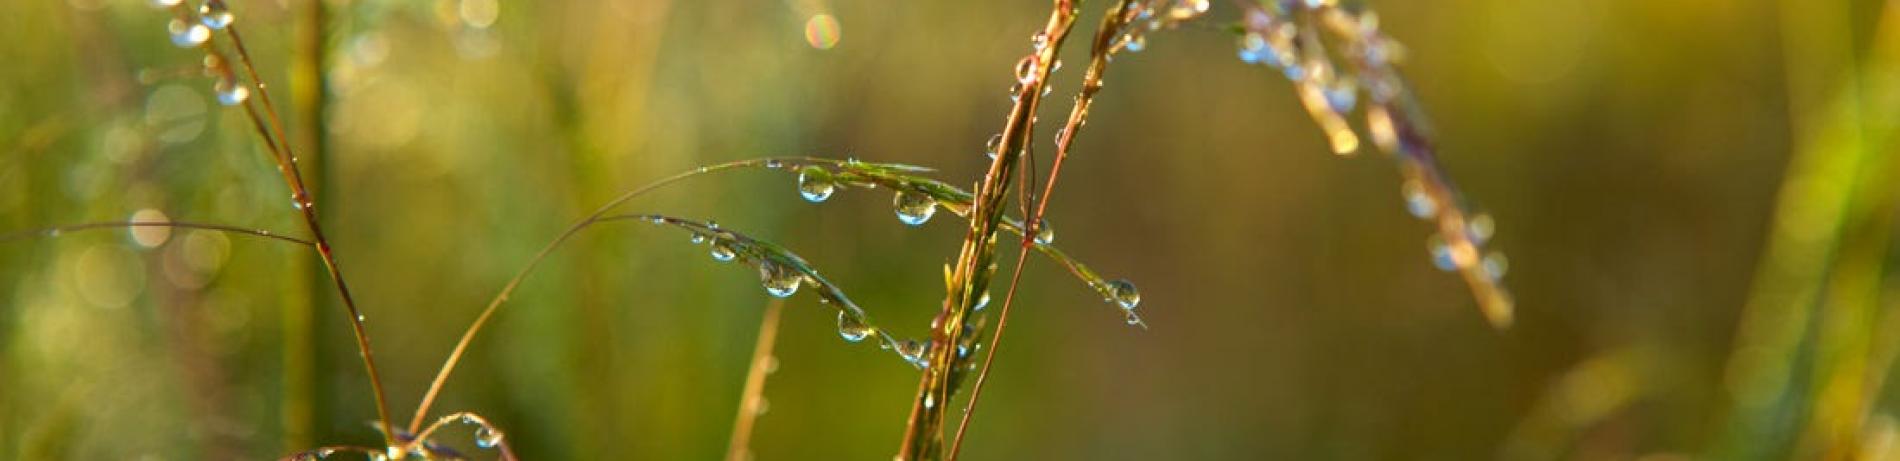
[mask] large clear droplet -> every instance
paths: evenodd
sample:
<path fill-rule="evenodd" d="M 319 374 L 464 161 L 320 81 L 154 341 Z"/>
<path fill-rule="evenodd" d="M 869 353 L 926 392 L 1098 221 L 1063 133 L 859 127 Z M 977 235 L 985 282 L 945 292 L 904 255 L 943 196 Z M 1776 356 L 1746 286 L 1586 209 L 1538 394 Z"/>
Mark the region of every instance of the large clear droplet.
<path fill-rule="evenodd" d="M 767 261 L 759 264 L 759 271 L 762 283 L 766 291 L 772 296 L 782 298 L 788 297 L 796 293 L 803 280 L 803 275 L 797 271 L 777 263 Z"/>
<path fill-rule="evenodd" d="M 809 166 L 800 171 L 798 186 L 801 196 L 809 202 L 817 203 L 825 201 L 836 192 L 837 184 L 833 180 L 830 173 L 820 167 Z"/>
<path fill-rule="evenodd" d="M 736 252 L 730 241 L 725 239 L 715 238 L 712 243 L 709 252 L 712 258 L 721 262 L 729 262 L 736 258 Z"/>
<path fill-rule="evenodd" d="M 246 101 L 250 97 L 250 92 L 248 88 L 233 81 L 228 79 L 221 79 L 214 86 L 214 91 L 220 104 L 227 106 L 232 106 L 240 104 Z"/>
<path fill-rule="evenodd" d="M 182 19 L 173 19 L 168 25 L 168 31 L 173 44 L 182 48 L 194 48 L 202 45 L 210 38 L 211 30 L 203 24 L 192 22 L 188 22 Z"/>
<path fill-rule="evenodd" d="M 1055 232 L 1045 219 L 1040 219 L 1037 224 L 1037 230 L 1034 236 L 1034 242 L 1040 245 L 1051 245 L 1056 237 Z"/>
<path fill-rule="evenodd" d="M 493 448 L 499 445 L 503 438 L 502 434 L 491 430 L 485 426 L 477 429 L 475 435 L 475 442 L 478 447 L 483 448 Z"/>
<path fill-rule="evenodd" d="M 985 152 L 988 157 L 993 160 L 997 157 L 1002 147 L 1003 136 L 1000 134 L 994 134 L 986 143 Z"/>
<path fill-rule="evenodd" d="M 919 226 L 929 221 L 936 211 L 936 201 L 928 195 L 907 191 L 899 191 L 894 198 L 895 213 L 903 223 L 913 226 Z"/>
<path fill-rule="evenodd" d="M 896 352 L 902 356 L 906 361 L 920 368 L 926 367 L 926 360 L 925 354 L 928 348 L 928 343 L 924 343 L 913 339 L 908 339 L 898 343 Z"/>
<path fill-rule="evenodd" d="M 234 22 L 235 17 L 222 0 L 208 0 L 199 8 L 200 22 L 211 29 L 221 30 L 227 27 Z"/>
<path fill-rule="evenodd" d="M 1141 296 L 1135 285 L 1131 282 L 1125 279 L 1119 279 L 1107 283 L 1111 293 L 1112 301 L 1119 305 L 1123 310 L 1131 310 L 1137 307 L 1141 300 Z"/>
<path fill-rule="evenodd" d="M 846 341 L 855 343 L 860 342 L 869 336 L 873 333 L 873 329 L 858 318 L 849 314 L 845 311 L 840 310 L 838 317 L 838 330 L 841 337 Z"/>

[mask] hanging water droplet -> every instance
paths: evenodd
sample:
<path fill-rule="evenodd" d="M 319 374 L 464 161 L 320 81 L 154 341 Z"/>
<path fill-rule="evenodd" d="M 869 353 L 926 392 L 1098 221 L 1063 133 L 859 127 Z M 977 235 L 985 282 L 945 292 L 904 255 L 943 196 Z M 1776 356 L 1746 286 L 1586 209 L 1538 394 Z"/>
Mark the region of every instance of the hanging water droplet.
<path fill-rule="evenodd" d="M 1129 325 L 1141 325 L 1143 320 L 1137 315 L 1135 315 L 1132 311 L 1125 314 L 1125 323 Z"/>
<path fill-rule="evenodd" d="M 764 164 L 765 167 L 771 169 L 776 169 L 780 168 L 784 166 L 782 161 L 778 159 L 767 159 Z"/>
<path fill-rule="evenodd" d="M 477 429 L 475 435 L 475 442 L 478 447 L 483 448 L 493 448 L 499 445 L 503 438 L 502 434 L 489 429 L 485 426 Z"/>
<path fill-rule="evenodd" d="M 302 210 L 305 204 L 300 200 L 296 194 L 292 194 L 291 197 L 294 209 Z"/>
<path fill-rule="evenodd" d="M 913 339 L 908 339 L 898 343 L 896 352 L 902 356 L 906 361 L 922 369 L 926 364 L 926 359 L 925 354 L 928 348 L 928 343 L 924 343 Z"/>
<path fill-rule="evenodd" d="M 691 235 L 689 242 L 695 245 L 705 243 L 708 237 L 704 234 L 695 232 Z"/>
<path fill-rule="evenodd" d="M 248 99 L 250 92 L 248 88 L 233 81 L 228 79 L 220 79 L 214 86 L 214 91 L 220 104 L 227 106 L 233 106 L 242 103 Z"/>
<path fill-rule="evenodd" d="M 1048 46 L 1048 35 L 1044 32 L 1039 31 L 1032 36 L 1032 47 L 1034 50 L 1039 52 Z"/>
<path fill-rule="evenodd" d="M 168 26 L 168 31 L 173 44 L 182 48 L 194 48 L 202 45 L 210 38 L 211 30 L 203 24 L 188 22 L 183 19 L 173 19 Z"/>
<path fill-rule="evenodd" d="M 855 343 L 860 342 L 873 333 L 873 329 L 864 323 L 857 317 L 850 315 L 845 311 L 840 310 L 838 317 L 838 327 L 839 335 L 846 341 Z"/>
<path fill-rule="evenodd" d="M 788 297 L 796 293 L 802 283 L 803 275 L 797 271 L 777 263 L 766 261 L 759 264 L 759 271 L 762 283 L 768 294 L 780 298 Z"/>
<path fill-rule="evenodd" d="M 1141 300 L 1141 296 L 1136 286 L 1131 282 L 1125 279 L 1118 279 L 1107 283 L 1111 293 L 1112 301 L 1119 305 L 1123 310 L 1132 310 L 1138 306 Z"/>
<path fill-rule="evenodd" d="M 1027 85 L 1032 84 L 1038 77 L 1037 72 L 1039 71 L 1040 61 L 1037 56 L 1032 55 L 1025 57 L 1018 62 L 1015 70 L 1017 79 L 1020 84 Z"/>
<path fill-rule="evenodd" d="M 1251 32 L 1243 36 L 1240 41 L 1238 55 L 1240 60 L 1246 63 L 1253 64 L 1257 64 L 1262 62 L 1270 52 L 1267 48 L 1266 40 L 1260 34 Z"/>
<path fill-rule="evenodd" d="M 1037 230 L 1034 236 L 1034 242 L 1040 245 L 1051 245 L 1055 238 L 1056 234 L 1045 218 L 1039 220 L 1036 226 Z"/>
<path fill-rule="evenodd" d="M 211 29 L 221 30 L 227 27 L 236 19 L 222 0 L 208 0 L 199 8 L 200 22 Z"/>
<path fill-rule="evenodd" d="M 1507 257 L 1502 252 L 1494 251 L 1486 255 L 1481 261 L 1480 266 L 1487 277 L 1493 280 L 1501 279 L 1505 276 L 1509 268 L 1509 262 Z"/>
<path fill-rule="evenodd" d="M 1402 194 L 1409 213 L 1417 218 L 1426 219 L 1436 215 L 1438 206 L 1435 199 L 1430 196 L 1420 181 L 1416 180 L 1405 180 L 1402 185 Z"/>
<path fill-rule="evenodd" d="M 931 409 L 935 407 L 935 397 L 934 393 L 926 393 L 922 403 L 925 409 Z"/>
<path fill-rule="evenodd" d="M 1489 214 L 1479 213 L 1469 217 L 1467 224 L 1467 233 L 1470 240 L 1476 245 L 1482 245 L 1489 241 L 1494 234 L 1495 228 L 1495 222 Z"/>
<path fill-rule="evenodd" d="M 798 186 L 801 196 L 809 202 L 818 203 L 827 200 L 836 190 L 837 186 L 830 173 L 818 166 L 808 166 L 800 172 Z"/>
<path fill-rule="evenodd" d="M 972 311 L 980 312 L 991 302 L 991 297 L 990 292 L 986 291 L 981 293 L 972 306 Z"/>
<path fill-rule="evenodd" d="M 718 238 L 714 238 L 709 251 L 710 256 L 714 259 L 721 262 L 728 262 L 734 260 L 736 256 L 736 252 L 729 240 Z"/>
<path fill-rule="evenodd" d="M 1434 266 L 1441 270 L 1448 271 L 1456 270 L 1458 266 L 1451 249 L 1442 237 L 1437 235 L 1434 235 L 1428 239 L 1428 247 L 1431 254 Z"/>
<path fill-rule="evenodd" d="M 929 221 L 936 211 L 936 201 L 928 195 L 907 191 L 899 191 L 894 198 L 895 212 L 901 222 L 913 226 L 919 226 Z"/>
<path fill-rule="evenodd" d="M 1357 89 L 1350 79 L 1341 79 L 1326 86 L 1324 93 L 1330 109 L 1342 115 L 1350 113 L 1357 103 Z"/>

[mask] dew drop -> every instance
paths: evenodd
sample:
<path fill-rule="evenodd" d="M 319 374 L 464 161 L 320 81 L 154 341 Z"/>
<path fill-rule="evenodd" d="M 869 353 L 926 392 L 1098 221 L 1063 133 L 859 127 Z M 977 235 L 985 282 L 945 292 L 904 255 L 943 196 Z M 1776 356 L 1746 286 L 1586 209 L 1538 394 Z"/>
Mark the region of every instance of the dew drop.
<path fill-rule="evenodd" d="M 760 264 L 759 269 L 762 284 L 767 292 L 774 297 L 785 298 L 795 294 L 803 281 L 803 275 L 797 271 L 777 263 L 768 261 Z"/>
<path fill-rule="evenodd" d="M 1027 85 L 1032 83 L 1036 80 L 1040 62 L 1038 57 L 1033 56 L 1027 56 L 1018 62 L 1015 70 L 1017 79 L 1020 84 Z"/>
<path fill-rule="evenodd" d="M 833 195 L 837 187 L 836 183 L 831 177 L 830 173 L 819 167 L 810 166 L 803 169 L 800 173 L 798 186 L 800 194 L 805 200 L 815 203 L 823 202 Z"/>
<path fill-rule="evenodd" d="M 1435 235 L 1428 239 L 1428 247 L 1431 254 L 1434 266 L 1441 270 L 1450 271 L 1457 269 L 1458 265 L 1451 249 L 1441 236 Z"/>
<path fill-rule="evenodd" d="M 1039 52 L 1048 46 L 1048 35 L 1044 32 L 1038 32 L 1031 36 L 1033 49 Z"/>
<path fill-rule="evenodd" d="M 934 393 L 926 393 L 922 403 L 925 409 L 930 409 L 935 407 L 935 398 Z"/>
<path fill-rule="evenodd" d="M 151 6 L 159 8 L 166 8 L 176 6 L 182 3 L 182 0 L 151 0 Z"/>
<path fill-rule="evenodd" d="M 1253 64 L 1261 63 L 1272 52 L 1267 49 L 1266 39 L 1257 33 L 1248 33 L 1241 40 L 1239 52 L 1239 59 L 1246 63 Z"/>
<path fill-rule="evenodd" d="M 493 448 L 497 446 L 501 443 L 503 436 L 499 433 L 493 431 L 486 427 L 481 427 L 476 430 L 475 437 L 475 442 L 478 447 L 483 448 Z"/>
<path fill-rule="evenodd" d="M 972 311 L 981 312 L 991 301 L 991 296 L 989 292 L 985 291 L 978 297 L 972 307 Z"/>
<path fill-rule="evenodd" d="M 899 191 L 894 198 L 895 212 L 901 222 L 913 226 L 919 226 L 929 221 L 936 211 L 936 201 L 927 195 L 908 191 Z"/>
<path fill-rule="evenodd" d="M 1123 310 L 1132 310 L 1138 306 L 1141 300 L 1141 296 L 1136 286 L 1131 282 L 1125 279 L 1119 279 L 1107 283 L 1112 296 L 1112 301 L 1119 305 Z"/>
<path fill-rule="evenodd" d="M 1357 103 L 1357 87 L 1349 80 L 1340 80 L 1326 87 L 1324 94 L 1331 110 L 1342 115 L 1350 113 Z"/>
<path fill-rule="evenodd" d="M 1494 251 L 1485 256 L 1481 261 L 1480 266 L 1486 276 L 1493 280 L 1501 279 L 1505 276 L 1509 269 L 1509 260 L 1502 252 Z"/>
<path fill-rule="evenodd" d="M 715 238 L 712 243 L 709 253 L 714 260 L 722 262 L 729 262 L 736 258 L 736 252 L 729 240 Z"/>
<path fill-rule="evenodd" d="M 923 343 L 913 339 L 908 339 L 899 343 L 896 352 L 902 356 L 906 361 L 922 369 L 926 364 L 926 359 L 925 354 L 928 348 L 927 343 Z"/>
<path fill-rule="evenodd" d="M 846 311 L 840 310 L 838 317 L 838 327 L 839 335 L 846 341 L 855 343 L 860 342 L 872 334 L 873 329 L 854 316 L 848 315 Z"/>
<path fill-rule="evenodd" d="M 220 104 L 227 106 L 232 106 L 240 104 L 247 100 L 250 95 L 249 89 L 229 79 L 221 79 L 214 86 L 214 91 Z"/>
<path fill-rule="evenodd" d="M 1495 222 L 1489 214 L 1479 213 L 1469 218 L 1467 225 L 1467 229 L 1468 237 L 1472 240 L 1475 245 L 1482 245 L 1490 240 L 1495 231 Z"/>
<path fill-rule="evenodd" d="M 1048 223 L 1047 219 L 1040 219 L 1036 226 L 1037 230 L 1034 236 L 1034 242 L 1045 246 L 1050 245 L 1054 242 L 1056 235 L 1054 230 Z"/>
<path fill-rule="evenodd" d="M 1142 52 L 1145 48 L 1146 42 L 1145 35 L 1131 33 L 1124 36 L 1124 49 L 1130 52 Z"/>
<path fill-rule="evenodd" d="M 1140 317 L 1129 311 L 1125 317 L 1126 324 L 1131 325 L 1139 325 L 1143 322 Z"/>
<path fill-rule="evenodd" d="M 692 244 L 702 244 L 707 240 L 707 236 L 705 234 L 694 232 L 689 239 Z"/>
<path fill-rule="evenodd" d="M 780 168 L 784 166 L 782 161 L 778 159 L 767 159 L 764 164 L 765 167 L 771 169 L 776 169 Z"/>
<path fill-rule="evenodd" d="M 221 30 L 229 26 L 235 19 L 234 14 L 230 12 L 228 8 L 222 0 L 208 0 L 199 8 L 200 22 L 210 29 Z"/>
<path fill-rule="evenodd" d="M 1401 191 L 1409 213 L 1420 219 L 1426 219 L 1435 215 L 1438 207 L 1436 200 L 1431 197 L 1419 180 L 1407 180 L 1402 185 Z"/>
<path fill-rule="evenodd" d="M 173 19 L 168 26 L 171 41 L 175 45 L 182 48 L 194 48 L 202 45 L 210 38 L 211 30 L 203 24 L 188 22 L 183 19 Z"/>
<path fill-rule="evenodd" d="M 986 143 L 985 152 L 988 157 L 993 160 L 996 158 L 1002 147 L 1003 136 L 1000 133 L 992 135 Z"/>

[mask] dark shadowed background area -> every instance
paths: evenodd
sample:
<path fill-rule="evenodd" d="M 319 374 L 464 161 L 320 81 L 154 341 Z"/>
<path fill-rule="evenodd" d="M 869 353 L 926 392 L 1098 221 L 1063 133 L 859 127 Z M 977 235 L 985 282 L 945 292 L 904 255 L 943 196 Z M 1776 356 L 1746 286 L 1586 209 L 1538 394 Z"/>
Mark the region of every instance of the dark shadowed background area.
<path fill-rule="evenodd" d="M 1404 67 L 1440 136 L 1442 165 L 1473 202 L 1494 217 L 1520 311 L 1513 329 L 1490 329 L 1460 278 L 1434 268 L 1425 243 L 1432 226 L 1407 215 L 1394 162 L 1375 150 L 1335 157 L 1283 77 L 1235 58 L 1236 5 L 1217 1 L 1209 18 L 1150 36 L 1146 50 L 1116 58 L 1049 209 L 1060 247 L 1108 276 L 1138 283 L 1148 330 L 1124 325 L 1119 311 L 1049 260 L 1032 258 L 964 455 L 970 459 L 1875 459 L 1895 437 L 1887 386 L 1900 281 L 1891 253 L 1900 5 L 1890 1 L 1372 0 L 1386 31 L 1409 47 Z M 943 181 L 967 187 L 988 167 L 984 141 L 1003 127 L 1014 66 L 1049 13 L 1049 2 L 334 0 L 315 22 L 309 0 L 232 1 L 232 10 L 316 188 L 318 209 L 368 326 L 396 420 L 405 422 L 462 330 L 539 247 L 618 192 L 701 165 L 761 156 L 806 155 L 933 166 Z M 340 304 L 308 248 L 200 230 L 82 231 L 0 243 L 0 459 L 262 459 L 328 444 L 376 445 L 375 408 Z M 716 459 L 724 454 L 766 296 L 753 270 L 715 262 L 679 232 L 623 222 L 587 229 L 541 265 L 476 342 L 434 411 L 475 411 L 493 420 L 526 459 Z M 172 14 L 140 0 L 0 1 L 0 233 L 63 224 L 163 217 L 307 235 L 248 118 L 216 102 L 198 51 L 174 47 L 165 31 Z M 947 212 L 915 229 L 894 219 L 889 190 L 849 189 L 821 205 L 806 202 L 785 171 L 746 170 L 694 178 L 622 208 L 711 220 L 798 251 L 893 331 L 920 337 L 944 298 L 940 266 L 954 259 L 965 225 Z M 753 445 L 756 459 L 888 459 L 897 449 L 919 373 L 875 346 L 840 341 L 833 314 L 804 292 L 788 301 Z M 1088 51 L 1072 39 L 1035 142 L 1047 154 Z M 441 439 L 482 459 L 466 426 L 451 426 Z M 1106 3 L 1085 2 L 1077 36 L 1090 35 Z"/>

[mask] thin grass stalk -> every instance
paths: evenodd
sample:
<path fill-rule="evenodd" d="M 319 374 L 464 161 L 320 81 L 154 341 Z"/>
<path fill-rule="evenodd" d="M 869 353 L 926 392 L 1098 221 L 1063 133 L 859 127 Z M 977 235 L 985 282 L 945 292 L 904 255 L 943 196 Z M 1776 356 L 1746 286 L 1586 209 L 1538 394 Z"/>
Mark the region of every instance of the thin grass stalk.
<path fill-rule="evenodd" d="M 245 112 L 273 152 L 273 156 L 286 184 L 290 188 L 293 205 L 300 213 L 317 251 L 344 305 L 356 344 L 370 382 L 378 414 L 378 424 L 388 445 L 395 445 L 393 427 L 390 422 L 386 395 L 364 322 L 364 317 L 355 302 L 316 214 L 316 201 L 306 185 L 298 166 L 298 160 L 294 150 L 289 144 L 281 119 L 250 57 L 237 26 L 233 24 L 224 28 L 238 57 L 239 66 L 245 73 L 263 109 L 262 116 L 249 98 L 243 102 Z M 229 61 L 214 44 L 208 42 L 205 48 L 228 74 L 230 68 Z M 208 0 L 207 5 L 223 5 L 222 0 Z"/>
<path fill-rule="evenodd" d="M 1074 138 L 1085 124 L 1089 108 L 1095 95 L 1103 86 L 1103 75 L 1122 29 L 1130 19 L 1131 8 L 1139 8 L 1140 0 L 1122 0 L 1109 9 L 1092 43 L 1090 61 L 1079 92 L 1063 128 L 1058 132 L 1055 154 L 1042 194 L 1032 195 L 1033 184 L 1024 188 L 1025 217 L 1020 248 L 998 316 L 997 324 L 971 390 L 971 394 L 948 451 L 947 459 L 954 460 L 958 458 L 963 439 L 973 416 L 1002 338 L 1030 249 L 1036 246 L 1035 237 L 1045 222 L 1043 218 L 1065 161 L 1072 147 Z M 1033 213 L 1028 211 L 1033 203 Z"/>
<path fill-rule="evenodd" d="M 1019 62 L 1016 74 L 1018 85 L 1015 104 L 1003 129 L 997 154 L 974 197 L 970 225 L 949 280 L 949 289 L 941 311 L 932 324 L 927 366 L 923 374 L 898 455 L 901 460 L 934 459 L 941 456 L 942 426 L 951 390 L 950 382 L 956 365 L 954 350 L 961 342 L 966 317 L 972 309 L 976 294 L 986 290 L 993 272 L 994 238 L 1002 219 L 1002 204 L 1022 152 L 1029 149 L 1037 108 L 1058 50 L 1065 41 L 1075 22 L 1076 1 L 1055 0 L 1047 25 L 1032 39 L 1033 53 Z"/>
<path fill-rule="evenodd" d="M 733 428 L 725 457 L 726 461 L 745 461 L 750 459 L 750 440 L 757 417 L 761 414 L 762 393 L 766 379 L 775 367 L 774 348 L 782 310 L 785 303 L 783 299 L 775 299 L 767 303 L 760 325 L 754 349 L 748 367 L 747 377 L 741 394 Z"/>
<path fill-rule="evenodd" d="M 673 175 L 625 192 L 606 203 L 587 216 L 575 222 L 531 257 L 521 270 L 505 284 L 498 294 L 492 299 L 465 331 L 446 359 L 418 405 L 408 429 L 412 433 L 420 429 L 427 416 L 428 411 L 475 337 L 532 271 L 535 267 L 563 243 L 581 230 L 599 221 L 619 205 L 649 192 L 684 179 L 710 173 L 747 167 L 762 166 L 785 159 L 768 159 L 744 160 L 702 167 L 694 170 Z"/>
<path fill-rule="evenodd" d="M 0 234 L 0 243 L 4 243 L 38 237 L 54 237 L 67 233 L 94 230 L 135 228 L 145 227 L 189 229 L 213 231 L 236 235 L 257 237 L 288 242 L 310 247 L 316 245 L 312 241 L 271 231 L 218 224 L 170 220 L 165 221 L 119 221 L 97 222 L 39 228 Z"/>

